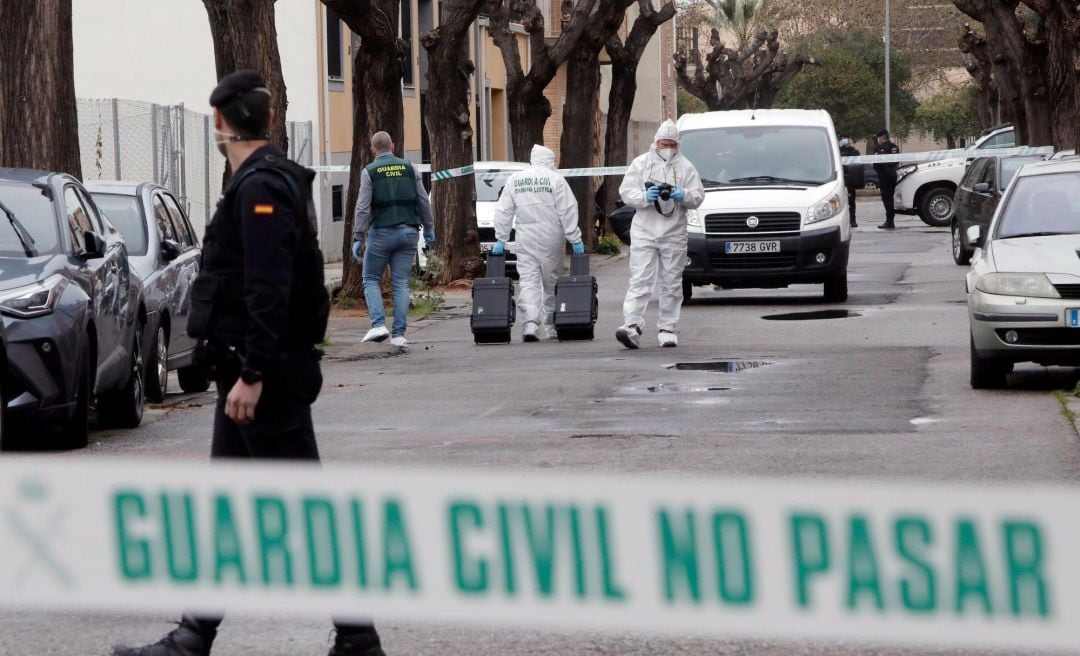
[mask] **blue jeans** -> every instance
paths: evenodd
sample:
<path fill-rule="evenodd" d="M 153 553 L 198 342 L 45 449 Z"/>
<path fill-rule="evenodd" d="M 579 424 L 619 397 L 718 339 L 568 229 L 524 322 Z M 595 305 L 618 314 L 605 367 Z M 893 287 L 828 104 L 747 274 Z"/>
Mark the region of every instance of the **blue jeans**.
<path fill-rule="evenodd" d="M 388 263 L 390 267 L 393 292 L 394 318 L 391 333 L 393 337 L 404 336 L 407 325 L 407 315 L 410 301 L 409 280 L 410 272 L 416 258 L 418 245 L 418 230 L 417 226 L 400 225 L 391 227 L 370 229 L 367 236 L 363 265 L 363 279 L 365 300 L 368 307 L 372 327 L 384 326 L 386 321 L 381 292 L 381 280 Z"/>

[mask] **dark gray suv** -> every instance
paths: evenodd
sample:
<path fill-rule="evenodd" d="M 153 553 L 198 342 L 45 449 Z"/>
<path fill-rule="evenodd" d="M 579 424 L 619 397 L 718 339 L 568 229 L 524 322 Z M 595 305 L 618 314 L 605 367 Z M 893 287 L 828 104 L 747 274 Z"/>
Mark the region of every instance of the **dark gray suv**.
<path fill-rule="evenodd" d="M 87 445 L 89 412 L 95 399 L 101 424 L 133 428 L 141 422 L 144 400 L 143 395 L 141 334 L 145 316 L 141 283 L 130 267 L 123 237 L 100 213 L 84 187 L 70 175 L 31 170 L 0 168 L 0 306 L 8 348 L 7 419 L 13 423 L 5 444 L 9 446 L 14 435 L 31 447 L 54 443 L 53 428 L 58 429 L 60 447 L 77 448 Z"/>

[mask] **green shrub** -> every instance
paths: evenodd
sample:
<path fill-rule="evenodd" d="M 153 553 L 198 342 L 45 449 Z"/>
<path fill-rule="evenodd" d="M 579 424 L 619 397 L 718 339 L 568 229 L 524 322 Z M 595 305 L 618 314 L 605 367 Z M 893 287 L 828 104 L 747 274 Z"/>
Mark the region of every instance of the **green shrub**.
<path fill-rule="evenodd" d="M 618 237 L 612 234 L 608 234 L 603 236 L 596 245 L 595 252 L 602 255 L 618 255 L 621 251 L 621 242 Z"/>

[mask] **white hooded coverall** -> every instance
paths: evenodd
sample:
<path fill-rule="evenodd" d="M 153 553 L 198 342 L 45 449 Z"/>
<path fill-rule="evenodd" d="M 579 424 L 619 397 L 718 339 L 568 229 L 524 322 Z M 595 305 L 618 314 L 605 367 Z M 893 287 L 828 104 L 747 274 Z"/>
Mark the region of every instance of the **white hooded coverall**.
<path fill-rule="evenodd" d="M 621 201 L 637 210 L 631 226 L 630 268 L 630 284 L 623 304 L 624 325 L 643 327 L 645 311 L 659 275 L 659 307 L 658 330 L 676 332 L 682 301 L 682 275 L 687 255 L 687 223 L 686 210 L 699 208 L 704 199 L 704 190 L 696 168 L 677 151 L 667 162 L 658 154 L 656 142 L 663 139 L 679 140 L 679 131 L 671 120 L 666 120 L 659 128 L 648 153 L 639 156 L 630 164 L 620 187 Z M 657 211 L 653 203 L 646 200 L 646 183 L 678 185 L 686 190 L 686 198 L 680 203 L 659 201 L 662 210 L 674 213 L 668 218 Z"/>
<path fill-rule="evenodd" d="M 581 241 L 576 200 L 566 180 L 555 170 L 555 154 L 546 147 L 534 145 L 531 154 L 531 166 L 508 177 L 494 214 L 496 240 L 509 242 L 511 227 L 516 230 L 514 245 L 521 288 L 518 299 L 518 312 L 524 328 L 529 323 L 546 325 L 550 335 L 553 330 L 555 303 L 555 285 L 563 270 L 564 240 L 574 243 Z"/>

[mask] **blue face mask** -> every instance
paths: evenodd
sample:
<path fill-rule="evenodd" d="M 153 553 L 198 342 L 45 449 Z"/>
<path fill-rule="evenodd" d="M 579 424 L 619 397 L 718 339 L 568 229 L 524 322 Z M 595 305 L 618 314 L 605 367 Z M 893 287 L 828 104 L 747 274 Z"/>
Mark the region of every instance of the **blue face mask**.
<path fill-rule="evenodd" d="M 845 146 L 845 147 L 849 145 L 849 140 L 845 138 L 846 139 L 841 139 L 840 144 L 841 146 Z"/>

